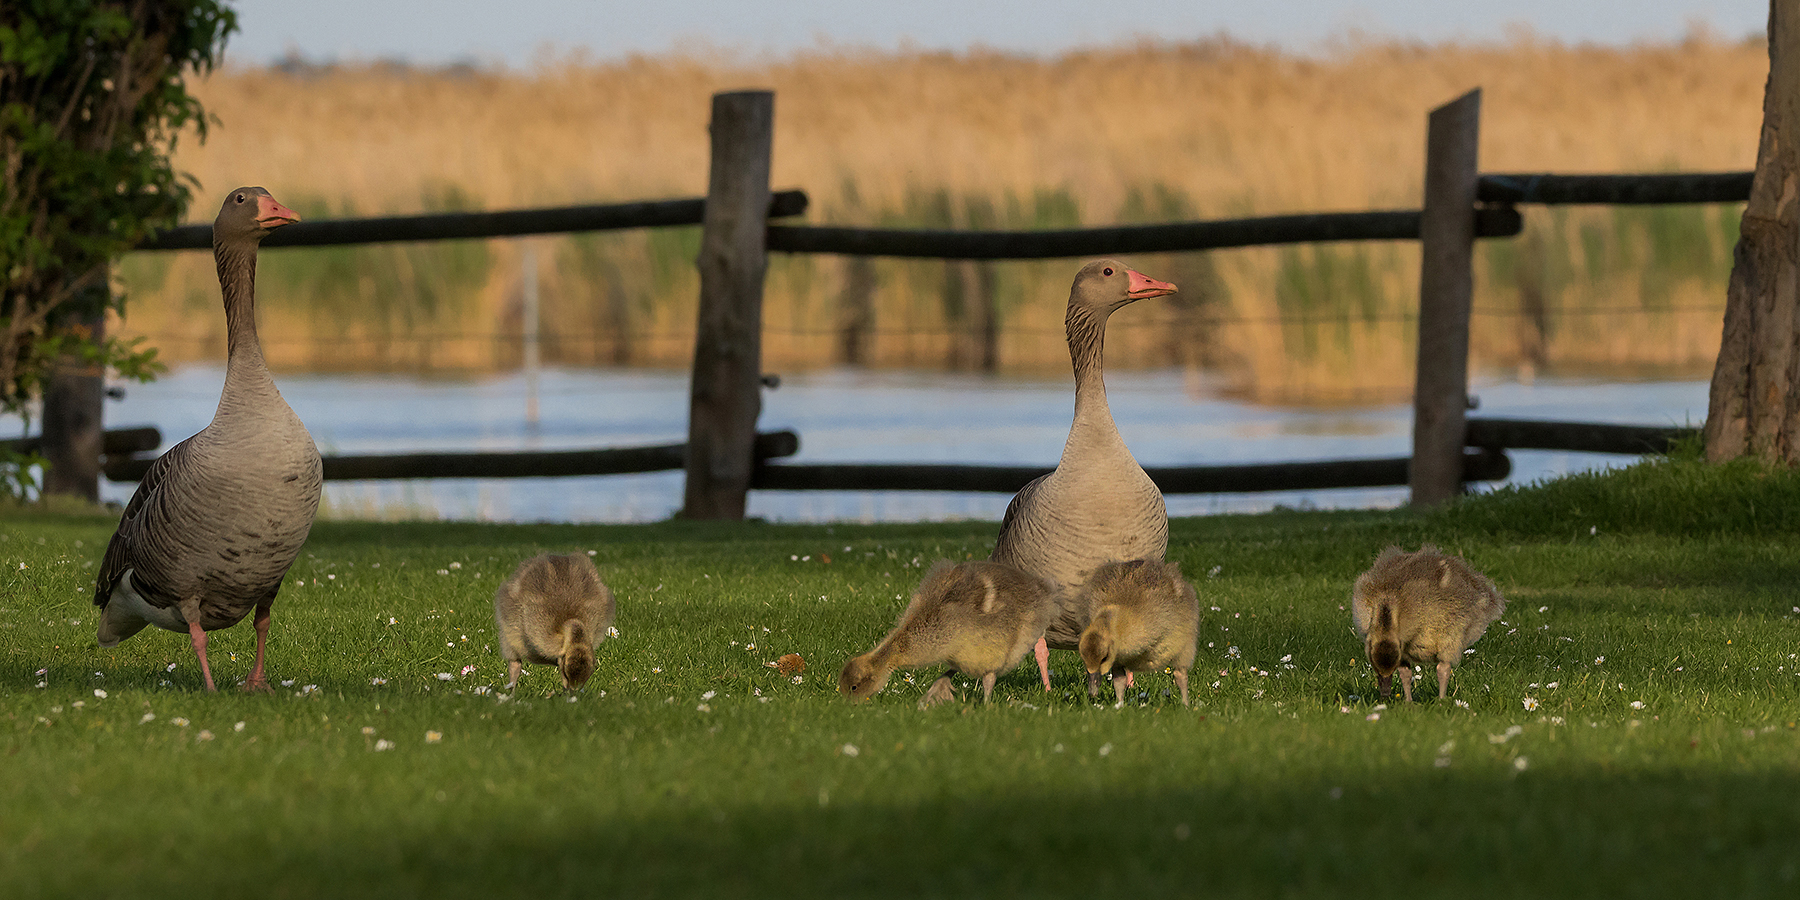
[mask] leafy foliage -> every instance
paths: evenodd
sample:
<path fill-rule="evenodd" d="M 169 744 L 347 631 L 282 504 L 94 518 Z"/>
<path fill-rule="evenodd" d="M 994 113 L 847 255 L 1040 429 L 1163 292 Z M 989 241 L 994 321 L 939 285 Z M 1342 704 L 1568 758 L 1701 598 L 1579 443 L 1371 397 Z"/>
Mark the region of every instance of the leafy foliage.
<path fill-rule="evenodd" d="M 62 328 L 68 323 L 92 320 L 114 302 L 107 285 L 107 263 L 157 229 L 174 225 L 186 208 L 192 191 L 169 162 L 178 135 L 190 126 L 204 139 L 207 121 L 200 103 L 185 89 L 185 74 L 210 71 L 219 61 L 226 35 L 236 27 L 236 15 L 219 0 L 10 0 L 0 8 L 0 208 L 0 409 L 17 412 L 37 391 L 51 364 L 68 351 L 139 377 L 150 373 L 154 355 L 132 343 L 98 339 L 87 330 Z"/>

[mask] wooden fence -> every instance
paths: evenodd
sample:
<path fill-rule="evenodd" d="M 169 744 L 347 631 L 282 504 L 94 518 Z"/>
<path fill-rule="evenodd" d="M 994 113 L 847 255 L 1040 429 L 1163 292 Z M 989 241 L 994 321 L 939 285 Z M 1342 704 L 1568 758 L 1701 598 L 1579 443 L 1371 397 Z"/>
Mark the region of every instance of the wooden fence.
<path fill-rule="evenodd" d="M 1660 452 L 1687 430 L 1467 418 L 1467 355 L 1474 240 L 1515 236 L 1523 229 L 1517 204 L 1660 204 L 1746 201 L 1752 172 L 1644 175 L 1479 174 L 1477 160 L 1480 94 L 1477 89 L 1433 111 L 1428 118 L 1425 203 L 1422 209 L 1293 215 L 1050 231 L 948 231 L 769 224 L 806 210 L 803 191 L 773 191 L 768 182 L 775 106 L 772 92 L 746 91 L 715 94 L 711 114 L 712 151 L 708 197 L 612 205 L 303 222 L 274 232 L 264 244 L 273 247 L 478 238 L 698 224 L 704 228 L 698 265 L 701 281 L 687 443 L 655 447 L 545 453 L 430 454 L 326 459 L 326 478 L 404 478 L 600 474 L 682 468 L 687 472 L 683 515 L 696 518 L 742 518 L 749 489 L 1014 491 L 1047 469 L 1021 466 L 781 464 L 768 461 L 797 452 L 799 438 L 790 432 L 759 435 L 762 288 L 768 252 L 990 260 L 1077 257 L 1331 241 L 1420 240 L 1423 248 L 1413 454 L 1403 458 L 1152 469 L 1149 473 L 1166 493 L 1243 492 L 1410 484 L 1414 504 L 1435 504 L 1461 491 L 1463 482 L 1507 477 L 1506 448 L 1625 453 Z M 140 245 L 140 251 L 210 248 L 210 226 L 189 224 Z M 126 454 L 107 460 L 107 477 L 129 481 L 148 463 Z"/>

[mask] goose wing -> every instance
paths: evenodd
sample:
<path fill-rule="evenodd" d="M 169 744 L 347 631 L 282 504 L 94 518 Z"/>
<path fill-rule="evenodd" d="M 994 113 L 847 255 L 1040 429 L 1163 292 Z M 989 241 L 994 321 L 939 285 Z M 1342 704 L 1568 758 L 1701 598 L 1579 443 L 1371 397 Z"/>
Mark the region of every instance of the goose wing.
<path fill-rule="evenodd" d="M 112 537 L 99 567 L 93 599 L 96 606 L 105 607 L 113 590 L 125 573 L 137 567 L 137 552 L 150 518 L 149 510 L 153 509 L 166 481 L 168 473 L 189 455 L 188 440 L 174 446 L 151 464 L 122 513 L 119 526 Z M 139 577 L 133 582 L 143 599 L 160 606 L 173 605 L 173 600 L 160 596 L 160 592 Z"/>

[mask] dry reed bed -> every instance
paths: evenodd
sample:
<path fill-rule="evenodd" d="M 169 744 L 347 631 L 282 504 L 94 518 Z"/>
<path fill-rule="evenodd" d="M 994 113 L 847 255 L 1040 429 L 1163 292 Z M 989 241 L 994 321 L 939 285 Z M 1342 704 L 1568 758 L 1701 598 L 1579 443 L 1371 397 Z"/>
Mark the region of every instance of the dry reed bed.
<path fill-rule="evenodd" d="M 1528 38 L 1493 46 L 1365 44 L 1306 59 L 1220 41 L 1118 47 L 1040 60 L 993 54 L 806 53 L 767 64 L 674 58 L 548 64 L 528 73 L 435 72 L 366 65 L 299 72 L 229 69 L 196 86 L 218 123 L 207 143 L 183 142 L 176 162 L 200 181 L 197 216 L 238 183 L 261 183 L 306 214 L 366 214 L 467 207 L 487 209 L 700 194 L 706 184 L 708 99 L 714 91 L 761 86 L 777 91 L 774 183 L 808 190 L 815 222 L 1027 227 L 1416 205 L 1420 196 L 1425 111 L 1471 87 L 1482 86 L 1484 170 L 1586 172 L 1744 169 L 1753 164 L 1766 57 L 1762 45 L 1704 39 L 1627 49 L 1570 47 Z M 1130 309 L 1109 339 L 1120 364 L 1208 366 L 1226 371 L 1251 395 L 1301 398 L 1329 386 L 1349 398 L 1404 389 L 1411 367 L 1409 314 L 1416 291 L 1416 250 L 1407 244 L 1166 256 L 1136 260 L 1146 271 L 1198 284 L 1181 303 Z M 1569 211 L 1531 254 L 1485 247 L 1478 283 L 1478 364 L 1702 366 L 1714 352 L 1735 211 L 1690 209 L 1676 227 L 1599 209 Z M 506 366 L 516 359 L 519 243 L 373 249 L 267 254 L 264 312 L 276 365 L 345 368 Z M 693 314 L 692 232 L 540 240 L 552 360 L 684 366 Z M 983 284 L 999 311 L 1003 367 L 1059 369 L 1061 306 L 1073 261 L 997 264 L 983 276 L 932 262 L 876 262 L 869 365 L 940 365 L 973 323 L 951 298 L 957 277 Z M 199 254 L 130 259 L 123 279 L 136 298 L 123 330 L 154 335 L 172 359 L 221 353 L 211 268 Z M 766 353 L 774 367 L 832 364 L 849 268 L 836 257 L 776 258 L 769 283 Z M 1684 229 L 1710 235 L 1695 259 L 1668 260 Z M 1594 306 L 1675 310 L 1609 320 L 1579 311 Z M 1555 325 L 1536 337 L 1518 332 L 1522 317 Z M 1550 228 L 1543 210 L 1528 210 L 1528 229 Z M 1644 278 L 1667 282 L 1645 300 Z M 1514 314 L 1535 301 L 1548 313 Z"/>

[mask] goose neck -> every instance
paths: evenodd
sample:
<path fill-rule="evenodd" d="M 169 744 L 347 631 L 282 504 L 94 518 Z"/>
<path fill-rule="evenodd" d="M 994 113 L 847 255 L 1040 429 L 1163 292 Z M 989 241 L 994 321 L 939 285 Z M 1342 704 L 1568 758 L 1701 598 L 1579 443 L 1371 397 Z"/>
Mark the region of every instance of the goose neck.
<path fill-rule="evenodd" d="M 1108 311 L 1096 311 L 1072 304 L 1068 309 L 1065 322 L 1075 384 L 1075 420 L 1078 428 L 1084 423 L 1111 425 L 1112 421 L 1107 401 L 1104 380 L 1103 343 Z"/>
<path fill-rule="evenodd" d="M 249 374 L 265 368 L 262 350 L 256 329 L 254 295 L 257 249 L 255 243 L 234 242 L 214 245 L 215 261 L 222 292 L 227 328 L 228 356 L 228 374 L 239 372 Z"/>

